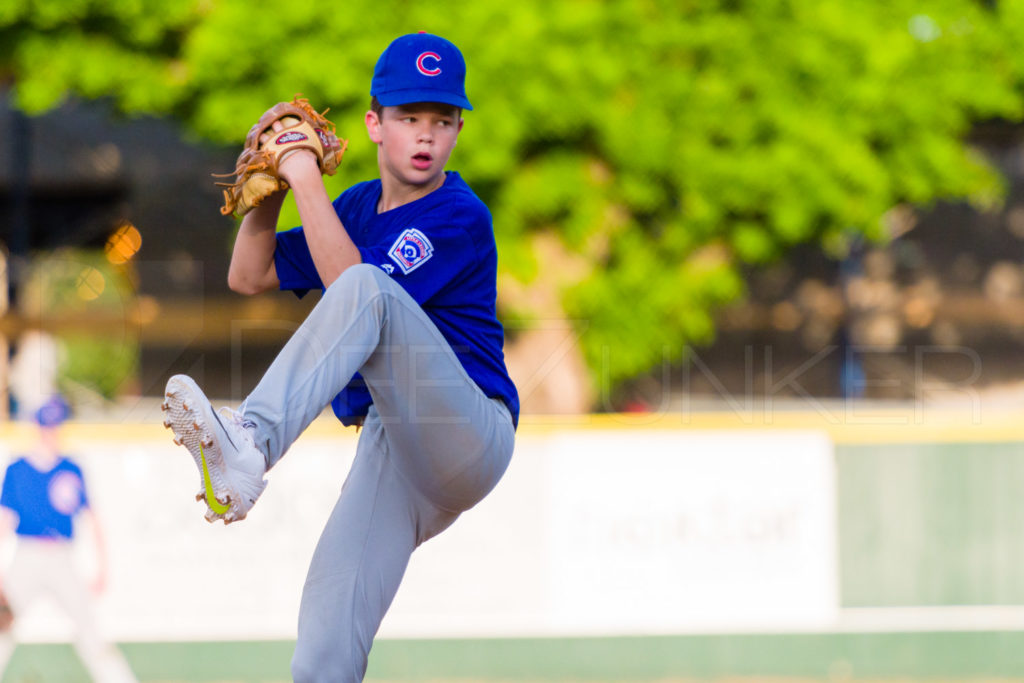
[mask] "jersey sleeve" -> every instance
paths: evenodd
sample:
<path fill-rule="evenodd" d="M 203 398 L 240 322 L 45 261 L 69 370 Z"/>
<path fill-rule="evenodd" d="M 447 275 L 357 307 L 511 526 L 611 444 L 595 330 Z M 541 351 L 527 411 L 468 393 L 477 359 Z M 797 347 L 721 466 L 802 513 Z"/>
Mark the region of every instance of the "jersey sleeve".
<path fill-rule="evenodd" d="M 377 265 L 387 272 L 421 305 L 471 267 L 477 258 L 476 247 L 466 228 L 456 224 L 453 219 L 448 221 L 439 221 L 406 227 L 396 235 L 391 234 L 386 241 L 367 247 L 359 247 L 363 263 Z"/>
<path fill-rule="evenodd" d="M 276 238 L 276 248 L 274 254 L 274 262 L 281 290 L 293 290 L 300 297 L 310 290 L 315 289 L 323 289 L 323 285 L 312 258 L 302 227 L 299 227 L 277 233 Z"/>

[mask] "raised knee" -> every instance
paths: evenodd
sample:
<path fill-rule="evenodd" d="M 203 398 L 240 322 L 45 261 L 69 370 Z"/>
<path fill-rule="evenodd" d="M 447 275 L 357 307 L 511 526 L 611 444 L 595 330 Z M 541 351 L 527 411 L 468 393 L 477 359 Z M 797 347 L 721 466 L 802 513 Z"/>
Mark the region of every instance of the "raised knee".
<path fill-rule="evenodd" d="M 377 266 L 366 264 L 358 264 L 349 267 L 326 289 L 325 296 L 330 297 L 344 296 L 355 293 L 360 300 L 365 300 L 372 295 L 394 285 L 393 280 Z"/>
<path fill-rule="evenodd" d="M 387 282 L 391 282 L 391 278 L 379 267 L 374 265 L 364 263 L 360 263 L 349 267 L 337 278 L 340 280 L 344 278 L 351 282 L 359 282 L 372 283 L 379 286 L 381 284 Z"/>

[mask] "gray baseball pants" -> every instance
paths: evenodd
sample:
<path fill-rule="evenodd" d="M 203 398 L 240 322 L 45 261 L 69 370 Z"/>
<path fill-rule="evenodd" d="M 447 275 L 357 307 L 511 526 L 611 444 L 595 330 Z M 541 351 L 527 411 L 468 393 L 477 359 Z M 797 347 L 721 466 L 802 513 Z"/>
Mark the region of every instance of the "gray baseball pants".
<path fill-rule="evenodd" d="M 292 673 L 296 683 L 363 681 L 372 641 L 393 598 L 414 548 L 447 528 L 460 514 L 475 505 L 496 485 L 511 459 L 515 433 L 509 411 L 501 400 L 488 398 L 466 373 L 447 341 L 409 294 L 379 268 L 363 264 L 348 268 L 330 287 L 269 368 L 245 404 L 244 415 L 257 424 L 257 443 L 264 448 L 271 467 L 358 370 L 363 375 L 374 401 L 359 439 L 355 460 L 315 550 L 302 595 Z"/>
<path fill-rule="evenodd" d="M 73 622 L 75 630 L 73 646 L 94 683 L 137 683 L 137 679 L 123 655 L 115 645 L 104 640 L 98 633 L 94 602 L 89 588 L 77 571 L 73 544 L 69 541 L 62 541 L 19 537 L 12 562 L 5 580 L 5 589 L 15 615 L 25 613 L 38 598 L 51 598 Z M 4 672 L 16 645 L 11 632 L 0 633 L 0 679 L 4 679 Z"/>

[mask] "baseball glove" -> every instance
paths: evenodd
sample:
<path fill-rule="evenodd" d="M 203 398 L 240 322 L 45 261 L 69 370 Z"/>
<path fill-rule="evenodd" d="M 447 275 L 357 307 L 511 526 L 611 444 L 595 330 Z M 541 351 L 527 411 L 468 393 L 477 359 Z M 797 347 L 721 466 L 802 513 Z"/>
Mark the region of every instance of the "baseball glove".
<path fill-rule="evenodd" d="M 264 198 L 279 190 L 288 189 L 288 183 L 277 175 L 279 164 L 292 152 L 307 148 L 317 156 L 321 172 L 327 175 L 334 175 L 347 146 L 347 140 L 336 137 L 334 124 L 324 117 L 328 110 L 318 113 L 305 98 L 296 95 L 292 102 L 281 102 L 270 108 L 250 130 L 233 174 L 215 175 L 215 177 L 235 177 L 234 183 L 216 183 L 224 189 L 224 206 L 220 209 L 223 215 L 234 214 L 241 217 L 260 204 Z M 273 132 L 273 123 L 281 121 L 285 129 L 276 134 L 263 145 L 259 138 L 266 132 Z"/>
<path fill-rule="evenodd" d="M 14 618 L 14 614 L 10 604 L 5 594 L 0 590 L 0 633 L 8 631 L 12 626 Z"/>

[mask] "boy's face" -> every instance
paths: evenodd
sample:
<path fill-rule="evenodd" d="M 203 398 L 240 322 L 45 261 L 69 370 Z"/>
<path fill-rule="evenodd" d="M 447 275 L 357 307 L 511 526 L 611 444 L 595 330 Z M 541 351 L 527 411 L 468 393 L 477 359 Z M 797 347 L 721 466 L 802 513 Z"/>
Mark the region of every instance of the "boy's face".
<path fill-rule="evenodd" d="M 378 146 L 378 155 L 382 176 L 387 175 L 403 184 L 418 187 L 436 182 L 443 175 L 445 166 L 454 147 L 462 124 L 459 108 L 447 104 L 431 103 L 417 103 L 408 105 L 383 107 L 379 116 L 372 111 L 366 113 L 366 125 L 370 139 Z"/>

